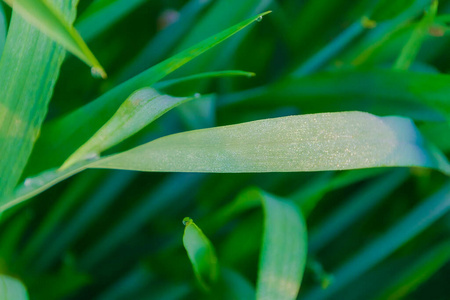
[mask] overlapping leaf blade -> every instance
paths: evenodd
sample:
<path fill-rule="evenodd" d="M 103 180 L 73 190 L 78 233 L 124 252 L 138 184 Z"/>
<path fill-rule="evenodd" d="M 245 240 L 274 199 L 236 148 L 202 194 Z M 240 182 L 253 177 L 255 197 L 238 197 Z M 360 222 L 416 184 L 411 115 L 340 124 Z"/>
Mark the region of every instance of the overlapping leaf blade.
<path fill-rule="evenodd" d="M 38 28 L 69 51 L 78 57 L 87 64 L 92 67 L 93 73 L 105 78 L 106 74 L 102 67 L 78 33 L 70 23 L 66 21 L 63 15 L 59 12 L 55 6 L 45 0 L 3 0 L 7 3 L 28 22 L 32 24 Z"/>

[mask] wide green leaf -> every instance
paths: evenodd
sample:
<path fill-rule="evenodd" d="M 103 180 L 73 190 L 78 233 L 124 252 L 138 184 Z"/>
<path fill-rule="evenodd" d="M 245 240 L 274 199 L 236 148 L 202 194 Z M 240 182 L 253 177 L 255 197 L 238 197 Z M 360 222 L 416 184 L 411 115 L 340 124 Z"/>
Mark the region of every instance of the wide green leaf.
<path fill-rule="evenodd" d="M 62 167 L 64 169 L 78 161 L 87 159 L 94 156 L 99 156 L 101 152 L 108 149 L 134 134 L 173 108 L 183 103 L 195 98 L 195 96 L 189 97 L 172 97 L 168 95 L 162 95 L 152 88 L 144 88 L 135 92 L 129 97 L 124 102 L 113 116 L 82 146 L 66 160 Z"/>
<path fill-rule="evenodd" d="M 63 48 L 58 45 L 31 25 L 24 21 L 21 16 L 14 12 L 12 18 L 6 43 L 0 62 L 0 84 L 2 88 L 0 92 L 0 176 L 0 197 L 11 192 L 18 181 L 29 157 L 34 143 L 39 135 L 40 129 L 47 112 L 47 107 L 52 95 L 53 89 L 59 74 L 59 70 L 65 54 Z M 60 6 L 68 22 L 72 22 L 75 16 L 75 7 L 77 0 L 61 1 Z"/>
<path fill-rule="evenodd" d="M 450 166 L 444 155 L 423 139 L 411 120 L 400 117 L 378 117 L 364 112 L 342 112 L 294 116 L 262 120 L 235 125 L 185 132 L 164 137 L 121 153 L 100 159 L 93 157 L 87 161 L 78 163 L 64 170 L 51 169 L 33 178 L 29 178 L 9 197 L 4 197 L 0 202 L 0 212 L 29 198 L 59 182 L 87 168 L 104 168 L 142 171 L 235 173 L 246 172 L 288 172 L 338 170 L 382 167 L 413 166 L 437 169 L 446 174 L 450 174 Z"/>
<path fill-rule="evenodd" d="M 0 275 L 0 299 L 9 300 L 28 300 L 28 294 L 26 289 L 22 283 L 18 280 L 6 275 Z"/>
<path fill-rule="evenodd" d="M 213 245 L 198 226 L 190 218 L 186 217 L 183 221 L 185 228 L 183 238 L 183 243 L 193 267 L 194 271 L 199 283 L 205 290 L 209 290 L 217 281 L 219 273 L 219 268 L 216 254 Z"/>
<path fill-rule="evenodd" d="M 92 74 L 106 78 L 106 74 L 102 67 L 83 40 L 79 34 L 69 22 L 67 22 L 63 14 L 53 5 L 46 0 L 3 0 L 12 7 L 14 11 L 21 15 L 25 20 L 35 26 L 41 31 L 60 44 L 66 49 L 75 55 L 87 64 L 92 67 Z"/>
<path fill-rule="evenodd" d="M 285 172 L 339 170 L 374 167 L 403 166 L 420 166 L 438 169 L 450 175 L 450 166 L 444 156 L 427 144 L 422 138 L 412 122 L 408 119 L 399 117 L 377 117 L 368 113 L 356 112 L 343 112 L 341 113 L 326 113 L 286 117 L 262 120 L 235 125 L 193 131 L 167 136 L 122 153 L 105 158 L 94 164 L 97 168 L 108 168 L 147 171 L 180 172 L 217 172 L 228 173 L 251 172 Z"/>
<path fill-rule="evenodd" d="M 242 22 L 223 31 L 197 44 L 158 64 L 109 91 L 95 100 L 64 117 L 49 123 L 43 127 L 40 138 L 36 144 L 35 149 L 31 158 L 32 163 L 27 173 L 34 174 L 51 167 L 56 167 L 63 163 L 67 157 L 71 154 L 92 136 L 114 113 L 125 99 L 132 93 L 138 89 L 152 85 L 162 78 L 185 64 L 206 51 L 217 45 L 254 22 L 260 17 L 270 12 L 265 12 Z"/>

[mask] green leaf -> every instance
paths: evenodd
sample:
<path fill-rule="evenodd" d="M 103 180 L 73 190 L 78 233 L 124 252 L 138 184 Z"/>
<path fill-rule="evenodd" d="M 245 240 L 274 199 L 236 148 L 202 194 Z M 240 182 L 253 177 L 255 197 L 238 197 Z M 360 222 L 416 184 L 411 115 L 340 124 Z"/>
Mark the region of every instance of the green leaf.
<path fill-rule="evenodd" d="M 17 13 L 13 12 L 7 40 L 0 62 L 0 86 L 3 87 L 0 92 L 0 179 L 0 197 L 11 192 L 19 179 L 31 152 L 33 145 L 39 134 L 40 129 L 47 112 L 47 106 L 52 95 L 53 90 L 65 52 L 62 48 L 21 18 Z M 75 7 L 77 0 L 71 1 L 62 1 L 60 6 L 70 23 L 75 16 Z"/>
<path fill-rule="evenodd" d="M 183 221 L 185 228 L 183 239 L 183 243 L 193 267 L 194 271 L 199 283 L 205 290 L 209 290 L 217 281 L 219 272 L 219 268 L 217 259 L 214 248 L 209 240 L 202 231 L 190 218 L 186 217 Z"/>
<path fill-rule="evenodd" d="M 196 80 L 208 78 L 222 77 L 231 76 L 242 76 L 251 77 L 255 76 L 256 73 L 237 70 L 227 70 L 225 71 L 220 71 L 206 72 L 193 75 L 174 79 L 163 81 L 156 84 L 152 86 L 157 89 L 163 89 L 168 87 L 174 85 L 182 83 L 193 80 Z"/>
<path fill-rule="evenodd" d="M 87 168 L 105 168 L 144 171 L 233 173 L 246 172 L 285 172 L 338 170 L 381 167 L 414 166 L 437 169 L 448 175 L 450 171 L 449 163 L 439 151 L 424 141 L 415 126 L 409 119 L 398 117 L 378 117 L 364 112 L 342 112 L 294 116 L 262 120 L 234 125 L 186 132 L 167 136 L 127 151 L 98 160 L 94 157 L 89 161 L 78 163 L 64 170 L 51 169 L 25 181 L 11 196 L 0 199 L 0 212 L 25 200 L 61 181 Z"/>
<path fill-rule="evenodd" d="M 90 139 L 68 158 L 61 168 L 64 169 L 79 161 L 100 155 L 100 153 L 119 143 L 137 132 L 173 108 L 183 103 L 195 98 L 195 96 L 189 97 L 178 98 L 167 95 L 162 95 L 152 88 L 144 88 L 135 92 L 123 102 L 117 111 Z"/>
<path fill-rule="evenodd" d="M 97 75 L 106 78 L 106 74 L 102 67 L 90 50 L 79 34 L 71 24 L 67 22 L 64 17 L 58 9 L 46 0 L 3 0 L 8 4 L 29 23 L 36 27 L 62 46 L 87 64 L 92 67 L 92 71 L 93 75 Z"/>
<path fill-rule="evenodd" d="M 283 105 L 291 105 L 298 106 L 305 113 L 311 113 L 325 111 L 361 110 L 380 115 L 398 115 L 410 117 L 416 120 L 439 121 L 450 120 L 450 104 L 448 97 L 450 82 L 450 76 L 445 74 L 430 74 L 384 70 L 350 70 L 338 72 L 326 72 L 306 77 L 282 81 L 272 86 L 249 90 L 226 96 L 219 100 L 219 106 L 228 106 L 232 110 L 248 108 L 271 108 Z"/>
<path fill-rule="evenodd" d="M 257 300 L 268 299 L 266 300 L 275 299 L 283 300 L 296 299 L 300 287 L 306 263 L 307 249 L 307 234 L 305 222 L 298 208 L 290 202 L 278 199 L 266 193 L 260 193 L 265 215 L 263 239 L 259 263 L 259 267 L 257 287 Z"/>
<path fill-rule="evenodd" d="M 24 285 L 18 280 L 6 275 L 0 275 L 0 299 L 11 300 L 9 299 L 20 300 L 28 300 L 28 294 L 26 289 Z"/>
<path fill-rule="evenodd" d="M 223 31 L 197 44 L 158 64 L 109 91 L 100 97 L 86 105 L 64 117 L 50 123 L 43 127 L 41 135 L 35 146 L 31 160 L 33 162 L 27 174 L 35 174 L 47 168 L 58 166 L 63 163 L 65 159 L 83 144 L 87 140 L 110 118 L 120 105 L 129 95 L 138 89 L 152 85 L 168 74 L 174 71 L 196 57 L 220 43 L 257 20 L 261 16 L 268 14 L 270 12 L 265 12 L 242 22 Z"/>
<path fill-rule="evenodd" d="M 419 50 L 425 38 L 428 34 L 428 30 L 433 23 L 435 17 L 437 12 L 438 5 L 438 1 L 434 0 L 431 5 L 431 6 L 422 19 L 415 27 L 410 38 L 406 44 L 403 48 L 392 69 L 399 70 L 407 70 L 416 57 Z"/>
<path fill-rule="evenodd" d="M 418 131 L 409 119 L 398 117 L 377 117 L 368 113 L 356 112 L 343 112 L 341 113 L 326 113 L 286 117 L 262 120 L 235 125 L 185 132 L 164 137 L 122 153 L 108 157 L 95 163 L 95 167 L 147 171 L 180 172 L 217 172 L 228 173 L 251 172 L 285 172 L 339 170 L 375 167 L 402 166 L 418 166 L 438 169 L 450 175 L 450 166 L 443 155 L 423 141 Z"/>

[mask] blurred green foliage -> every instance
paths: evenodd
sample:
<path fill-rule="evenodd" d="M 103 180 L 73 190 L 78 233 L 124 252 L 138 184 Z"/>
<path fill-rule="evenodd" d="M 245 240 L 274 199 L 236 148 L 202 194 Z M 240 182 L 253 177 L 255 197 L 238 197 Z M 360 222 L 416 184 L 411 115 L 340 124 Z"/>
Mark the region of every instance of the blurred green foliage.
<path fill-rule="evenodd" d="M 436 171 L 413 167 L 296 173 L 218 174 L 188 173 L 143 173 L 113 170 L 87 170 L 39 194 L 29 201 L 5 211 L 0 217 L 0 273 L 20 289 L 22 281 L 32 299 L 250 299 L 256 295 L 261 244 L 266 224 L 258 202 L 252 201 L 255 191 L 276 196 L 285 205 L 292 205 L 306 218 L 308 254 L 298 299 L 447 299 L 450 292 L 449 279 L 450 189 L 448 177 Z M 23 77 L 0 73 L 0 93 L 4 93 L 10 85 L 20 82 L 44 86 L 38 90 L 40 109 L 30 105 L 27 115 L 35 116 L 36 124 L 27 135 L 30 151 L 43 121 L 45 126 L 113 90 L 119 84 L 197 43 L 263 11 L 272 10 L 263 20 L 240 32 L 168 76 L 169 80 L 201 73 L 228 70 L 241 70 L 257 73 L 254 77 L 205 77 L 160 87 L 160 91 L 175 97 L 191 97 L 196 93 L 213 96 L 191 101 L 173 109 L 132 137 L 107 150 L 106 155 L 126 150 L 171 133 L 289 115 L 357 110 L 384 116 L 394 115 L 411 118 L 426 140 L 448 157 L 450 153 L 450 75 L 449 46 L 450 1 L 408 0 L 232 0 L 170 0 L 162 1 L 80 0 L 74 24 L 108 74 L 109 80 L 93 78 L 84 63 L 70 55 L 58 54 L 61 50 L 50 41 L 44 41 L 39 51 L 32 47 L 19 50 L 39 72 Z M 222 276 L 208 292 L 199 285 L 183 245 L 183 219 L 187 216 L 193 218 L 215 249 Z M 8 48 L 3 51 L 6 32 L 12 33 L 11 10 L 0 2 L 0 54 L 4 58 Z M 45 165 L 33 152 L 21 180 L 56 165 Z M 2 170 L 1 182 L 18 181 L 22 168 Z M 26 164 L 27 156 L 19 162 L 8 156 L 8 166 Z M 23 24 L 23 37 L 32 40 L 32 29 Z M 52 159 L 61 155 L 57 148 L 45 154 Z M 18 65 L 16 74 L 25 74 L 27 69 Z M 118 98 L 116 109 L 131 93 Z M 96 120 L 101 125 L 112 116 L 105 114 L 102 121 Z M 73 141 L 80 137 L 67 135 L 64 140 Z M 21 90 L 7 103 L 14 103 Z"/>

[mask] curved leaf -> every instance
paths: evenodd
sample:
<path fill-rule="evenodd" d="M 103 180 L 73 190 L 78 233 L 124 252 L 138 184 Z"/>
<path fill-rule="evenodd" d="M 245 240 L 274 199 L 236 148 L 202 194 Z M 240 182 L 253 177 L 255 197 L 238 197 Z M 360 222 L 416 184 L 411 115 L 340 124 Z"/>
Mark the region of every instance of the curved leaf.
<path fill-rule="evenodd" d="M 124 102 L 117 111 L 90 139 L 68 158 L 61 168 L 64 169 L 78 161 L 86 159 L 93 156 L 98 156 L 103 151 L 119 143 L 125 139 L 131 136 L 173 108 L 183 103 L 195 98 L 195 96 L 178 98 L 160 94 L 154 88 L 144 88 L 135 92 L 129 97 Z"/>
<path fill-rule="evenodd" d="M 294 116 L 262 120 L 228 126 L 185 132 L 164 137 L 122 153 L 105 158 L 95 163 L 95 167 L 147 171 L 182 172 L 219 172 L 228 173 L 251 172 L 284 172 L 307 171 L 339 170 L 375 167 L 400 166 L 420 166 L 438 169 L 450 175 L 450 167 L 444 156 L 426 144 L 413 124 L 409 119 L 398 117 L 378 117 L 364 112 L 343 112 L 341 113 L 328 113 Z"/>
<path fill-rule="evenodd" d="M 217 281 L 219 272 L 217 259 L 214 248 L 209 239 L 205 236 L 203 232 L 190 218 L 186 217 L 183 221 L 185 228 L 183 239 L 183 243 L 193 267 L 196 276 L 200 284 L 205 290 L 209 290 L 211 286 Z"/>

